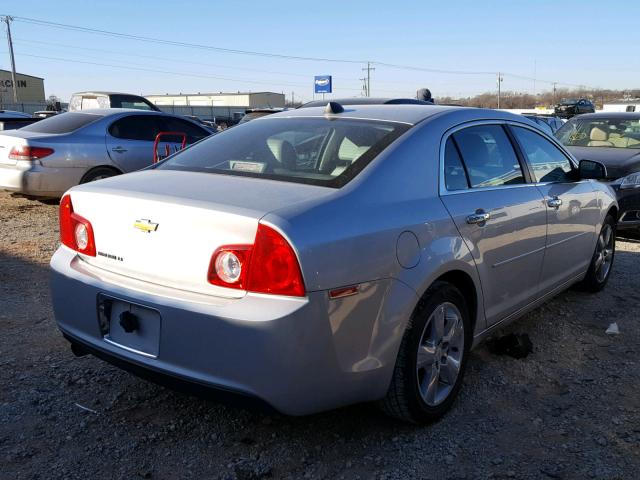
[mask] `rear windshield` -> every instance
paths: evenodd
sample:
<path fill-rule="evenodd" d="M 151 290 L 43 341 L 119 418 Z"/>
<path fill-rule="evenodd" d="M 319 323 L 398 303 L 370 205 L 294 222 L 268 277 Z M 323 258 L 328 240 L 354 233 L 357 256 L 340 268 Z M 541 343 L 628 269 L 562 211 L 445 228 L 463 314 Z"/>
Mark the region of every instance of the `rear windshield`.
<path fill-rule="evenodd" d="M 70 133 L 103 117 L 99 115 L 84 113 L 68 112 L 44 119 L 23 128 L 20 130 L 42 133 L 59 134 Z"/>
<path fill-rule="evenodd" d="M 334 187 L 341 187 L 358 174 L 370 161 L 399 136 L 410 127 L 406 124 L 355 119 L 303 118 L 278 118 L 270 117 L 262 120 L 239 125 L 202 141 L 159 164 L 155 168 L 203 172 L 264 178 Z"/>

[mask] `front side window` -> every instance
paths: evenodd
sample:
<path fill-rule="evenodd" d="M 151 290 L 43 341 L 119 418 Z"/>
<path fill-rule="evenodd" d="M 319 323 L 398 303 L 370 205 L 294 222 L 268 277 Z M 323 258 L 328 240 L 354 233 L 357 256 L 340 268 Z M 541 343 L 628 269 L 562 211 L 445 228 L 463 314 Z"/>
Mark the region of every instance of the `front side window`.
<path fill-rule="evenodd" d="M 209 135 L 211 133 L 189 121 L 180 119 L 173 117 L 167 116 L 165 117 L 159 117 L 162 131 L 172 131 L 185 133 L 187 136 L 187 144 L 195 143 L 197 141 Z M 163 137 L 164 140 L 177 142 L 181 141 L 181 138 L 176 138 L 174 139 L 170 137 Z"/>
<path fill-rule="evenodd" d="M 480 125 L 467 128 L 455 133 L 453 137 L 457 145 L 468 174 L 469 184 L 473 188 L 503 186 L 526 183 L 523 172 L 509 139 L 501 125 Z"/>
<path fill-rule="evenodd" d="M 129 115 L 114 122 L 109 128 L 109 133 L 114 137 L 122 139 L 133 140 L 148 141 L 153 142 L 158 134 L 161 130 L 161 126 L 156 115 Z"/>
<path fill-rule="evenodd" d="M 564 182 L 571 181 L 572 177 L 572 166 L 568 158 L 555 146 L 545 138 L 530 130 L 520 127 L 511 127 L 523 152 L 533 169 L 535 181 L 540 182 Z"/>
<path fill-rule="evenodd" d="M 576 118 L 569 121 L 562 128 L 556 132 L 556 136 L 561 143 L 566 146 L 598 147 L 619 148 L 627 148 L 640 149 L 640 118 L 631 119 L 627 119 L 616 117 L 609 118 L 585 119 Z"/>
<path fill-rule="evenodd" d="M 219 174 L 264 178 L 334 187 L 340 187 L 353 178 L 374 158 L 385 148 L 409 128 L 407 124 L 356 119 L 308 118 L 267 118 L 259 121 L 245 123 L 206 139 L 160 164 L 155 168 L 204 172 Z"/>

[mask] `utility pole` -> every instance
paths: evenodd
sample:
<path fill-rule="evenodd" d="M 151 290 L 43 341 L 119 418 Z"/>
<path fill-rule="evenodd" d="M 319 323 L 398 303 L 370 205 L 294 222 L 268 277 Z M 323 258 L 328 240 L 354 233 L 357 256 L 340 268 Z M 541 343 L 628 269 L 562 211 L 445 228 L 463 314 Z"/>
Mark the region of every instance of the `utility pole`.
<path fill-rule="evenodd" d="M 292 91 L 291 94 L 292 94 L 291 97 L 292 98 L 291 105 L 293 109 L 295 106 L 295 102 L 294 91 Z"/>
<path fill-rule="evenodd" d="M 16 76 L 16 72 L 14 55 L 13 46 L 10 27 L 10 22 L 14 19 L 10 16 L 4 16 L 2 20 L 6 23 L 7 35 L 10 56 L 12 71 L 12 79 L 13 99 L 15 104 L 19 103 L 18 102 L 17 87 Z"/>
<path fill-rule="evenodd" d="M 556 103 L 556 92 L 557 82 L 553 82 L 553 102 L 552 102 L 554 106 Z"/>
<path fill-rule="evenodd" d="M 501 97 L 501 84 L 503 80 L 503 78 L 500 72 L 498 72 L 497 75 L 497 85 L 498 91 L 497 104 L 497 108 L 500 109 Z"/>
<path fill-rule="evenodd" d="M 370 85 L 371 71 L 375 71 L 375 67 L 371 67 L 371 63 L 367 61 L 367 66 L 366 68 L 362 68 L 362 70 L 367 72 L 366 81 L 366 96 L 368 97 L 372 96 L 369 94 L 371 94 Z"/>
<path fill-rule="evenodd" d="M 362 95 L 366 97 L 368 96 L 367 87 L 367 79 L 366 77 L 358 79 L 361 80 L 363 82 L 362 87 L 362 92 L 364 92 L 364 95 Z"/>

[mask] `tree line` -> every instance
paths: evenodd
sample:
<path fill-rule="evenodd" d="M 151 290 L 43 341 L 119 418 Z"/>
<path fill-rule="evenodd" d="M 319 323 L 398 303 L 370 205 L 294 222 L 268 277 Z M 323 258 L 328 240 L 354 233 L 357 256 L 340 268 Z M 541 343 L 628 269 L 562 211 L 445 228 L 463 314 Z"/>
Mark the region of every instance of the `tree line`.
<path fill-rule="evenodd" d="M 558 89 L 554 91 L 546 91 L 533 95 L 525 92 L 503 91 L 500 96 L 500 107 L 508 109 L 525 109 L 539 107 L 552 107 L 563 99 L 578 98 L 588 98 L 600 109 L 603 104 L 630 98 L 640 98 L 640 89 L 624 90 L 598 89 Z M 497 92 L 486 92 L 470 97 L 457 98 L 451 97 L 436 97 L 436 103 L 443 104 L 452 104 L 484 108 L 497 108 L 498 98 Z"/>

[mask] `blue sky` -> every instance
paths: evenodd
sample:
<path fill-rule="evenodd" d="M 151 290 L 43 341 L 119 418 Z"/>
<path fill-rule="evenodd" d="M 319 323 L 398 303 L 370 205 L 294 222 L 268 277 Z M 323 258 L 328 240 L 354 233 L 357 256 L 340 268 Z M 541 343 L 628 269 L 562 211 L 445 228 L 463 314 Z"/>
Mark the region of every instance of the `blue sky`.
<path fill-rule="evenodd" d="M 12 24 L 18 72 L 44 77 L 46 93 L 67 100 L 73 91 L 93 89 L 115 90 L 146 94 L 157 93 L 237 91 L 276 91 L 305 100 L 312 100 L 313 74 L 333 74 L 335 96 L 361 95 L 364 62 L 371 61 L 433 69 L 513 73 L 538 80 L 505 75 L 502 89 L 533 92 L 552 88 L 542 80 L 559 81 L 558 87 L 580 85 L 620 89 L 640 87 L 640 27 L 640 2 L 620 2 L 609 6 L 601 1 L 490 1 L 336 1 L 330 0 L 310 2 L 186 1 L 181 2 L 118 0 L 99 2 L 21 0 L 3 3 L 2 14 L 183 42 L 233 49 L 309 57 L 354 60 L 360 63 L 292 60 L 225 53 L 216 51 L 155 44 L 36 25 L 16 19 Z M 427 86 L 436 96 L 465 96 L 496 89 L 496 74 L 464 75 L 406 70 L 376 65 L 370 81 L 373 96 L 414 96 L 416 89 Z M 0 46 L 0 68 L 9 69 L 9 58 L 4 37 Z"/>

